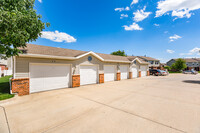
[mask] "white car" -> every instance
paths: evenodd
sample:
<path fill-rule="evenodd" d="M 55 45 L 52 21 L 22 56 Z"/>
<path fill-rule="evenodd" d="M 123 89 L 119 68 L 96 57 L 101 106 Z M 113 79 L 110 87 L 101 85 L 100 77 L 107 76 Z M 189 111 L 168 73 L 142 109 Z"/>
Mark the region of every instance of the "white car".
<path fill-rule="evenodd" d="M 194 70 L 187 70 L 182 72 L 184 73 L 182 74 L 196 74 L 194 75 L 198 74 L 198 72 Z"/>

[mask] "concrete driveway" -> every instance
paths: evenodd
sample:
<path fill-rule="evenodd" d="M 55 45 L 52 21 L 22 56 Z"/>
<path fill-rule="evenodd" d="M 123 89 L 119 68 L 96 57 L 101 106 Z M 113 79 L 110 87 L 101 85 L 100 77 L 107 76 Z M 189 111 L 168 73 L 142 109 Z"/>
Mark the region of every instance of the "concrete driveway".
<path fill-rule="evenodd" d="M 32 94 L 27 96 L 17 97 L 0 103 L 1 106 L 5 108 L 6 112 L 7 121 L 4 113 L 3 108 L 0 108 L 0 132 L 5 133 L 9 131 L 12 133 L 79 133 L 159 133 L 180 133 L 184 132 L 193 133 L 200 133 L 200 75 L 193 75 L 174 74 L 164 77 L 153 77 L 153 76 L 135 79 L 125 80 L 112 82 L 108 82 L 103 84 L 82 86 L 78 88 L 70 88 Z M 7 122 L 8 121 L 9 129 L 6 122 Z"/>

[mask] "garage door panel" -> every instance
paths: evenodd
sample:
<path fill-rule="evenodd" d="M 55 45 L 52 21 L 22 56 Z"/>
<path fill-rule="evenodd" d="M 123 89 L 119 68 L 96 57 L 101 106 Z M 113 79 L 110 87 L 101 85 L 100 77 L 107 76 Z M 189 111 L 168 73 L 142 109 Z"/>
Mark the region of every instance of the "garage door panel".
<path fill-rule="evenodd" d="M 122 79 L 128 79 L 128 66 L 120 66 L 121 78 Z"/>
<path fill-rule="evenodd" d="M 80 83 L 81 85 L 92 84 L 96 84 L 97 82 L 97 70 L 98 70 L 96 65 L 90 65 L 92 66 L 88 65 L 81 65 L 80 68 Z"/>
<path fill-rule="evenodd" d="M 145 77 L 147 74 L 147 67 L 145 66 L 141 66 L 141 77 Z"/>
<path fill-rule="evenodd" d="M 116 68 L 113 64 L 113 66 L 104 66 L 104 79 L 105 83 L 107 81 L 114 81 L 115 79 Z"/>
<path fill-rule="evenodd" d="M 135 66 L 133 67 L 132 68 L 132 77 L 134 78 L 138 77 L 138 70 L 136 66 Z"/>
<path fill-rule="evenodd" d="M 36 92 L 50 90 L 62 88 L 66 88 L 70 86 L 70 66 L 68 65 L 64 65 L 58 64 L 60 65 L 54 64 L 31 64 L 30 67 L 30 92 Z"/>

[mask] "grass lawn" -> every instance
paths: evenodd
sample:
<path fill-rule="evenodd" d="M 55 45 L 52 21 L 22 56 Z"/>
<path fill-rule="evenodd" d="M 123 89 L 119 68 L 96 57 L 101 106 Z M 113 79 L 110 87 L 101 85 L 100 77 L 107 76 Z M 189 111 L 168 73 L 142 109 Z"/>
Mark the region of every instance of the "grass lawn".
<path fill-rule="evenodd" d="M 169 73 L 183 73 L 179 71 L 176 71 L 178 72 L 173 71 L 169 71 Z"/>
<path fill-rule="evenodd" d="M 0 100 L 2 100 L 14 97 L 14 95 L 12 94 L 10 94 L 10 89 L 9 78 L 13 77 L 11 76 L 4 76 L 6 77 L 1 77 L 0 80 Z"/>

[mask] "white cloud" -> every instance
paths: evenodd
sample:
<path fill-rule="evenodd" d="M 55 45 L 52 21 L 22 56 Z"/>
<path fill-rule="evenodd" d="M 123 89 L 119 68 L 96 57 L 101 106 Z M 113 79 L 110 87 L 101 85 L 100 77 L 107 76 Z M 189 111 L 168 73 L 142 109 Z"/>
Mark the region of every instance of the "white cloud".
<path fill-rule="evenodd" d="M 76 39 L 72 36 L 69 35 L 69 34 L 62 32 L 60 32 L 56 30 L 55 32 L 49 31 L 42 31 L 41 39 L 42 38 L 48 39 L 55 42 L 63 42 L 67 43 L 76 42 Z"/>
<path fill-rule="evenodd" d="M 200 9 L 200 0 L 160 0 L 158 3 L 157 9 L 159 9 L 156 12 L 156 17 L 159 17 L 170 12 L 171 10 L 172 12 L 172 16 L 174 16 L 178 18 L 182 18 L 187 17 L 185 18 L 190 18 L 192 14 L 191 11 L 193 11 L 199 9 Z"/>
<path fill-rule="evenodd" d="M 130 9 L 128 6 L 124 9 L 127 11 L 131 10 Z"/>
<path fill-rule="evenodd" d="M 185 17 L 190 18 L 192 14 L 193 13 L 189 13 L 189 10 L 185 10 L 175 11 L 175 9 L 172 13 L 172 17 L 173 16 L 180 18 L 184 18 Z"/>
<path fill-rule="evenodd" d="M 155 23 L 154 26 L 159 27 L 160 25 Z"/>
<path fill-rule="evenodd" d="M 133 0 L 131 3 L 131 5 L 136 4 L 137 4 L 139 0 Z"/>
<path fill-rule="evenodd" d="M 42 0 L 37 0 L 41 3 L 42 3 Z"/>
<path fill-rule="evenodd" d="M 168 49 L 167 48 L 166 52 L 171 54 L 175 52 L 175 51 Z"/>
<path fill-rule="evenodd" d="M 141 28 L 138 24 L 134 23 L 133 24 L 128 26 L 126 25 L 123 26 L 126 31 L 139 30 L 143 30 L 143 28 Z"/>
<path fill-rule="evenodd" d="M 190 52 L 186 53 L 181 53 L 180 56 L 187 55 L 200 55 L 200 48 L 196 47 L 194 48 L 188 51 Z"/>
<path fill-rule="evenodd" d="M 128 15 L 126 14 L 121 14 L 120 20 L 121 19 L 125 18 L 123 17 L 128 17 Z"/>
<path fill-rule="evenodd" d="M 152 12 L 144 12 L 146 8 L 147 7 L 142 8 L 144 9 L 138 10 L 135 12 L 133 12 L 134 16 L 134 18 L 133 16 L 134 21 L 138 22 L 143 20 L 148 17 L 151 13 Z"/>
<path fill-rule="evenodd" d="M 172 42 L 183 37 L 180 36 L 175 34 L 174 35 L 169 37 L 170 41 L 171 42 Z"/>
<path fill-rule="evenodd" d="M 127 6 L 126 8 L 122 7 L 123 8 L 116 8 L 113 10 L 118 11 L 120 12 L 126 10 L 124 11 L 129 11 L 131 9 Z"/>
<path fill-rule="evenodd" d="M 124 8 L 116 8 L 113 10 L 121 12 L 122 10 L 123 12 Z"/>

